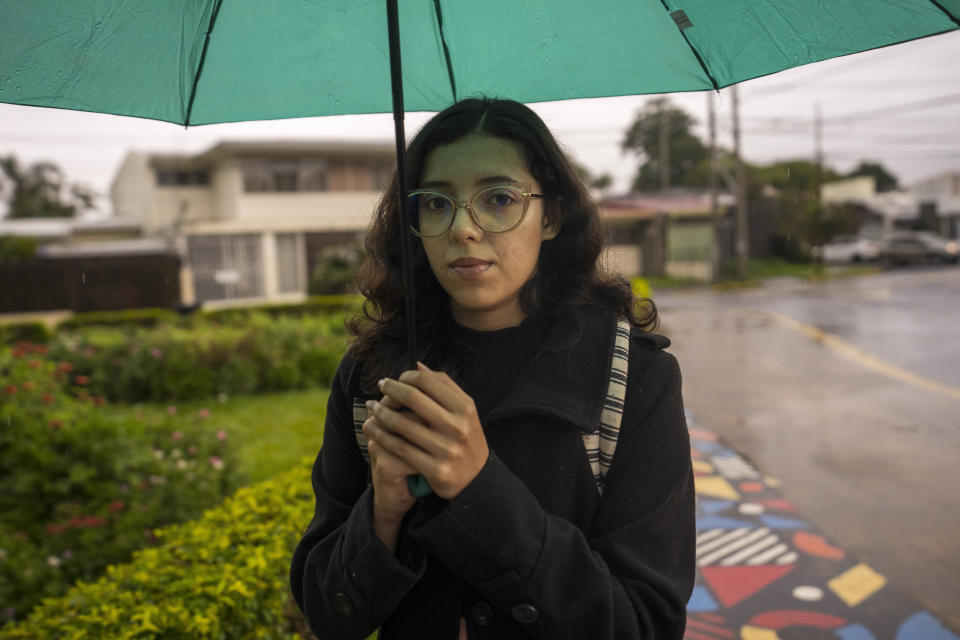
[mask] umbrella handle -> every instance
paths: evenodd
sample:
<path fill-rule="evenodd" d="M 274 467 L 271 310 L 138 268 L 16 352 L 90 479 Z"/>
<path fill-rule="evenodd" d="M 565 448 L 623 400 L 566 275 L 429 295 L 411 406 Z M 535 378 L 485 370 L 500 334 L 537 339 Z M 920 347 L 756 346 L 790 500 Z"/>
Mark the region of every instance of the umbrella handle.
<path fill-rule="evenodd" d="M 407 480 L 408 488 L 411 494 L 416 497 L 420 497 L 428 495 L 433 492 L 429 484 L 423 476 L 418 474 L 407 475 Z"/>

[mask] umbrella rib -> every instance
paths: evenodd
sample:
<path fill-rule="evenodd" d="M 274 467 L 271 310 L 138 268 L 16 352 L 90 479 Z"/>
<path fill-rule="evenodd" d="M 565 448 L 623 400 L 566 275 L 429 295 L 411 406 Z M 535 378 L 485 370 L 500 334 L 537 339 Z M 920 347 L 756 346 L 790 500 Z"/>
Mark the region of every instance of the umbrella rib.
<path fill-rule="evenodd" d="M 940 3 L 936 0 L 930 0 L 931 3 L 939 9 L 953 22 L 960 28 L 960 20 L 955 16 Z"/>
<path fill-rule="evenodd" d="M 687 37 L 685 31 L 686 27 L 682 28 L 678 27 L 681 35 L 686 43 L 695 56 L 702 69 L 707 76 L 713 86 L 715 91 L 719 91 L 720 89 L 716 80 L 709 70 L 700 54 Z M 676 23 L 670 8 L 667 4 L 666 0 L 661 0 L 661 3 L 665 9 L 674 21 Z M 688 24 L 688 26 L 693 26 L 692 24 Z"/>
<path fill-rule="evenodd" d="M 197 69 L 195 73 L 184 121 L 185 126 L 190 126 L 190 120 L 200 77 L 204 68 L 205 59 L 210 41 L 210 37 L 223 0 L 216 0 L 215 4 L 212 10 L 209 23 L 206 32 L 203 46 Z"/>
<path fill-rule="evenodd" d="M 458 101 L 456 83 L 451 61 L 450 52 L 445 37 L 443 26 L 443 19 L 442 10 L 440 4 L 440 0 L 434 0 L 434 7 L 446 64 L 450 84 L 454 103 Z"/>

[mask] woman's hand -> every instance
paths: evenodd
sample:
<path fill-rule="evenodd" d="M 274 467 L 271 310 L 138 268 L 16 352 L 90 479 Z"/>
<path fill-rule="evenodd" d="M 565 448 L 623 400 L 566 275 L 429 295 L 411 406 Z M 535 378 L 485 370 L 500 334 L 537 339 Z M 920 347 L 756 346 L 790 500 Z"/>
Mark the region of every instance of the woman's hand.
<path fill-rule="evenodd" d="M 372 415 L 363 424 L 363 431 L 367 437 L 374 494 L 373 523 L 374 532 L 391 552 L 395 552 L 402 518 L 415 502 L 415 498 L 409 491 L 406 477 L 417 472 L 410 466 L 382 447 L 377 439 L 371 435 L 382 430 L 382 425 L 378 425 L 377 418 Z M 388 398 L 383 398 L 380 402 L 397 410 L 400 406 Z"/>
<path fill-rule="evenodd" d="M 446 373 L 433 371 L 419 362 L 417 370 L 404 372 L 398 380 L 386 379 L 379 381 L 384 398 L 380 403 L 372 402 L 368 405 L 374 418 L 364 423 L 364 432 L 368 439 L 372 439 L 382 451 L 424 476 L 437 495 L 446 499 L 454 498 L 475 478 L 488 459 L 489 451 L 473 400 Z M 413 413 L 396 410 L 398 405 L 408 408 Z"/>

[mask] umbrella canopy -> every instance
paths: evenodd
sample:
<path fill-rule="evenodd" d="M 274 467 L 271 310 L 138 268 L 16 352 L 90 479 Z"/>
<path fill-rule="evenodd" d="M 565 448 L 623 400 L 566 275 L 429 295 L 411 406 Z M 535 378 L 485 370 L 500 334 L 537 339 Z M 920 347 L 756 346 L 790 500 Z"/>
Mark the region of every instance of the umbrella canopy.
<path fill-rule="evenodd" d="M 354 113 L 390 112 L 392 105 L 386 15 L 383 1 L 329 0 L 262 2 L 251 0 L 29 0 L 1 0 L 0 5 L 0 102 L 136 116 L 188 125 Z M 399 7 L 405 105 L 411 111 L 438 111 L 460 98 L 480 93 L 531 102 L 577 98 L 714 89 L 793 67 L 960 28 L 960 0 L 607 0 L 599 3 L 565 0 L 514 1 L 406 0 Z"/>

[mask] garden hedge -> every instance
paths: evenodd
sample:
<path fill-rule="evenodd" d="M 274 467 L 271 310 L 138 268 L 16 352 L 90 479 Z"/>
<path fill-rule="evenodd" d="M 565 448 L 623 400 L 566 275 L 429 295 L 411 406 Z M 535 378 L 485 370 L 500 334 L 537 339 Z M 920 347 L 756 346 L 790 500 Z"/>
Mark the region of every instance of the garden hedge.
<path fill-rule="evenodd" d="M 294 630 L 303 619 L 291 608 L 288 581 L 289 562 L 294 546 L 311 516 L 313 503 L 309 477 L 310 460 L 305 460 L 301 465 L 268 481 L 241 490 L 197 520 L 155 531 L 161 545 L 137 552 L 129 563 L 110 567 L 104 576 L 93 582 L 76 584 L 64 596 L 45 600 L 25 621 L 0 629 L 0 640 L 91 639 L 176 639 L 213 640 L 254 638 L 268 640 L 288 640 L 301 637 Z"/>

